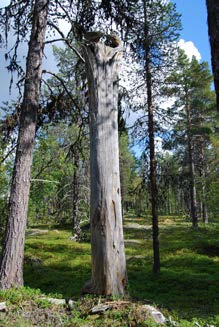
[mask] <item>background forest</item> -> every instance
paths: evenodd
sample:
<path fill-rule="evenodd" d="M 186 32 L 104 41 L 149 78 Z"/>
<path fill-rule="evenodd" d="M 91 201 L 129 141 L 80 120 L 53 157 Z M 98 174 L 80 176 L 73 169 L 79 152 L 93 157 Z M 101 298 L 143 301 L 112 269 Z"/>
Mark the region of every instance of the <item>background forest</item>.
<path fill-rule="evenodd" d="M 31 170 L 24 263 L 24 289 L 0 292 L 0 298 L 15 306 L 21 301 L 29 300 L 34 296 L 37 300 L 33 307 L 44 309 L 49 304 L 39 296 L 43 293 L 52 296 L 79 299 L 81 289 L 90 274 L 90 141 L 90 128 L 89 90 L 82 49 L 86 42 L 104 42 L 107 46 L 116 47 L 115 38 L 121 39 L 123 44 L 123 57 L 119 74 L 118 103 L 119 159 L 122 204 L 128 277 L 129 301 L 148 301 L 162 309 L 167 317 L 166 326 L 215 326 L 219 323 L 218 286 L 219 167 L 219 140 L 218 115 L 212 73 L 207 62 L 189 58 L 178 45 L 181 27 L 180 16 L 173 2 L 161 0 L 123 1 L 66 1 L 52 0 L 47 3 L 48 7 L 45 39 L 42 43 L 42 56 L 44 46 L 52 49 L 56 64 L 56 71 L 48 71 L 42 66 L 42 75 L 39 79 L 40 91 L 35 113 L 35 131 L 33 135 L 33 157 Z M 0 11 L 1 44 L 8 60 L 8 71 L 12 74 L 11 89 L 17 88 L 19 96 L 11 102 L 4 102 L 1 107 L 0 165 L 0 236 L 4 249 L 7 220 L 11 212 L 11 198 L 18 155 L 21 129 L 25 126 L 25 100 L 28 63 L 25 70 L 23 63 L 19 61 L 19 46 L 29 41 L 29 55 L 37 6 L 40 1 L 11 1 L 10 5 Z M 72 317 L 66 317 L 63 312 L 58 312 L 65 326 L 157 326 L 153 323 L 137 317 L 137 309 L 132 309 L 136 317 L 130 317 L 127 308 L 118 315 L 105 317 L 99 316 L 93 322 L 84 307 L 94 305 L 96 298 L 80 298 Z M 56 322 L 45 318 L 43 323 L 56 326 Z M 8 50 L 7 42 L 13 39 L 15 45 Z M 68 32 L 62 29 L 62 24 L 68 26 Z M 10 314 L 2 319 L 11 320 Z M 17 84 L 13 81 L 17 75 Z"/>

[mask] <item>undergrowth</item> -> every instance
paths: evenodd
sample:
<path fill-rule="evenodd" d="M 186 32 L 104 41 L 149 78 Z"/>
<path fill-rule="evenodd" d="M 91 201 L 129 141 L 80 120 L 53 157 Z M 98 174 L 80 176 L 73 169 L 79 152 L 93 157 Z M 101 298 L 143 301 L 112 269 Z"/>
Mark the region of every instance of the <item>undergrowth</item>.
<path fill-rule="evenodd" d="M 162 217 L 160 225 L 161 274 L 157 277 L 152 274 L 152 236 L 149 218 L 145 220 L 141 218 L 131 218 L 132 222 L 138 224 L 132 228 L 124 228 L 126 241 L 127 267 L 129 284 L 127 291 L 127 299 L 132 302 L 132 307 L 97 316 L 88 314 L 89 303 L 93 305 L 97 302 L 98 298 L 81 297 L 81 289 L 86 281 L 90 278 L 91 273 L 90 254 L 90 242 L 77 243 L 70 240 L 71 230 L 52 230 L 34 235 L 27 232 L 25 251 L 24 272 L 25 288 L 0 292 L 0 301 L 7 301 L 8 305 L 19 311 L 21 306 L 28 301 L 34 303 L 33 307 L 39 310 L 48 310 L 56 312 L 46 300 L 42 300 L 42 296 L 60 298 L 72 298 L 78 303 L 71 313 L 63 309 L 58 311 L 63 326 L 157 326 L 153 321 L 142 321 L 134 325 L 136 310 L 132 308 L 135 303 L 147 303 L 157 306 L 169 320 L 165 326 L 193 327 L 197 326 L 206 327 L 211 325 L 219 327 L 219 259 L 218 255 L 219 245 L 219 228 L 217 224 L 202 225 L 196 230 L 192 229 L 190 223 L 186 223 L 179 217 Z M 19 326 L 18 317 L 15 325 Z M 5 326 L 8 326 L 4 317 Z"/>

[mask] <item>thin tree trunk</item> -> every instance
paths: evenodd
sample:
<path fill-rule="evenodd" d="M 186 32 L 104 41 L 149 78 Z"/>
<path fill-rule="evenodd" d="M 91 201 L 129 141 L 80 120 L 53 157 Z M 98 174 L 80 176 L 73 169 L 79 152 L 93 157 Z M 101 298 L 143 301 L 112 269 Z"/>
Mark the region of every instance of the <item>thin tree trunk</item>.
<path fill-rule="evenodd" d="M 208 222 L 208 213 L 207 206 L 205 202 L 202 202 L 202 212 L 203 222 L 206 224 L 208 224 L 209 220 Z M 202 191 L 205 192 L 205 191 L 206 190 Z"/>
<path fill-rule="evenodd" d="M 197 198 L 196 194 L 195 177 L 195 167 L 194 162 L 193 151 L 191 135 L 191 120 L 190 113 L 189 98 L 187 94 L 186 97 L 186 107 L 187 127 L 187 135 L 188 149 L 189 163 L 190 181 L 189 179 L 190 187 L 190 210 L 193 227 L 196 228 L 198 227 L 197 208 Z"/>
<path fill-rule="evenodd" d="M 45 35 L 47 20 L 48 4 L 48 0 L 36 0 L 34 8 L 32 29 L 31 34 L 27 59 L 26 70 L 26 76 L 24 90 L 24 94 L 20 119 L 18 142 L 13 173 L 12 182 L 9 205 L 9 212 L 3 244 L 3 249 L 1 258 L 0 277 L 0 288 L 5 289 L 16 286 L 23 286 L 23 266 L 24 248 L 26 221 L 28 207 L 28 203 L 30 184 L 30 176 L 35 135 L 37 119 L 37 113 L 39 105 L 40 89 L 41 78 L 42 72 L 41 68 Z"/>
<path fill-rule="evenodd" d="M 79 165 L 79 160 L 78 149 L 74 150 L 74 170 L 72 186 L 73 193 L 73 197 L 72 202 L 73 200 L 72 217 L 72 224 L 73 232 L 77 231 L 79 222 L 78 219 L 78 209 L 79 191 L 79 171 L 78 173 Z"/>
<path fill-rule="evenodd" d="M 89 91 L 90 123 L 90 163 L 91 185 L 91 237 L 92 259 L 92 276 L 90 292 L 97 294 L 110 295 L 108 294 L 123 295 L 126 284 L 126 267 L 122 220 L 120 177 L 119 166 L 118 129 L 118 71 L 121 55 L 120 48 L 112 48 L 100 42 L 93 42 L 83 47 L 87 70 Z"/>
<path fill-rule="evenodd" d="M 168 210 L 168 214 L 171 215 L 172 214 L 172 210 L 171 195 L 171 189 L 169 185 L 168 187 L 167 195 L 168 199 L 167 197 Z"/>
<path fill-rule="evenodd" d="M 204 149 L 204 141 L 202 138 L 200 146 L 200 164 L 201 166 L 200 170 L 201 180 L 202 198 L 202 210 L 201 214 L 202 218 L 202 220 L 206 225 L 208 222 L 208 212 L 206 202 L 206 170 L 205 166 Z"/>
<path fill-rule="evenodd" d="M 160 270 L 159 234 L 158 217 L 158 193 L 156 177 L 156 164 L 155 153 L 154 130 L 153 106 L 152 95 L 152 82 L 150 64 L 150 48 L 148 40 L 148 28 L 146 4 L 146 1 L 144 0 L 144 8 L 145 30 L 145 64 L 146 74 L 147 96 L 148 123 L 149 138 L 150 160 L 150 187 L 151 195 L 152 217 L 153 243 L 153 258 L 154 256 L 153 270 L 155 274 L 159 274 Z"/>
<path fill-rule="evenodd" d="M 217 100 L 217 110 L 219 113 L 219 5 L 218 0 L 206 0 L 207 9 L 208 13 L 208 27 L 209 37 L 211 49 L 211 56 L 212 66 L 214 77 L 214 81 Z"/>

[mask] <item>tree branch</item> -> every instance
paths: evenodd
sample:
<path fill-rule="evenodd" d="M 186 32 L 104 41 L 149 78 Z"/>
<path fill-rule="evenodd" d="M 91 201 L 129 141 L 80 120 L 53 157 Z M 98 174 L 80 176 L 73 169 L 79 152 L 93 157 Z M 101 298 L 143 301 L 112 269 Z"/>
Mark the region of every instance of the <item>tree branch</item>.
<path fill-rule="evenodd" d="M 71 24 L 72 27 L 72 19 L 69 14 L 68 12 L 61 3 L 57 0 L 56 0 L 58 4 L 61 8 L 65 14 Z M 71 28 L 67 35 L 67 39 L 68 38 L 71 32 L 72 28 Z"/>
<path fill-rule="evenodd" d="M 15 149 L 17 145 L 17 142 L 8 152 L 1 160 L 1 163 L 3 163 L 10 155 Z"/>
<path fill-rule="evenodd" d="M 61 30 L 54 24 L 51 22 L 49 22 L 48 25 L 52 27 L 60 34 L 62 38 L 65 42 L 73 51 L 79 58 L 81 60 L 82 60 L 83 63 L 85 63 L 85 60 L 84 59 L 76 48 L 72 46 L 72 45 L 69 40 L 65 38 L 65 36 Z"/>
<path fill-rule="evenodd" d="M 66 38 L 56 38 L 58 39 L 49 40 L 44 42 L 45 45 L 48 44 L 56 42 L 63 41 L 65 42 L 69 40 Z"/>
<path fill-rule="evenodd" d="M 29 181 L 34 182 L 34 181 L 39 182 L 44 182 L 51 183 L 60 184 L 60 182 L 56 181 L 47 180 L 41 179 L 32 179 Z"/>
<path fill-rule="evenodd" d="M 79 111 L 80 113 L 80 109 L 74 98 L 73 98 L 71 93 L 68 90 L 63 79 L 56 74 L 46 70 L 43 70 L 42 73 L 50 74 L 51 75 L 55 77 L 62 85 L 64 89 L 72 101 L 73 103 Z"/>
<path fill-rule="evenodd" d="M 41 167 L 40 171 L 39 171 L 33 179 L 33 180 L 37 180 L 38 178 L 44 170 L 46 170 L 49 166 L 50 168 L 50 166 L 53 162 L 53 158 L 51 159 L 47 162 L 45 166 Z"/>

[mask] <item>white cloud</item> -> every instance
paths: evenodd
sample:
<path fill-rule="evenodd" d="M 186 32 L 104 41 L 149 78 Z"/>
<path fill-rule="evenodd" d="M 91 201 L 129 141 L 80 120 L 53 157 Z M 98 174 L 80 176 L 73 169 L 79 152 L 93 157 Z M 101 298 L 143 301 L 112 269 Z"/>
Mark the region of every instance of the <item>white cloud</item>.
<path fill-rule="evenodd" d="M 10 4 L 10 0 L 1 0 L 0 8 L 2 8 L 9 5 Z"/>
<path fill-rule="evenodd" d="M 191 60 L 193 56 L 195 56 L 197 60 L 201 60 L 201 55 L 200 53 L 192 41 L 185 41 L 184 39 L 180 39 L 179 43 L 178 41 L 178 46 L 185 51 L 186 54 L 190 60 Z"/>

